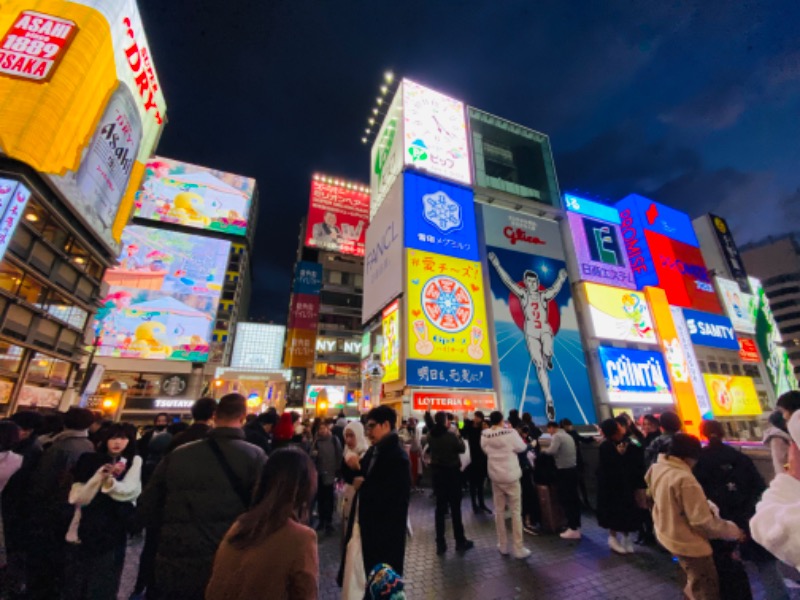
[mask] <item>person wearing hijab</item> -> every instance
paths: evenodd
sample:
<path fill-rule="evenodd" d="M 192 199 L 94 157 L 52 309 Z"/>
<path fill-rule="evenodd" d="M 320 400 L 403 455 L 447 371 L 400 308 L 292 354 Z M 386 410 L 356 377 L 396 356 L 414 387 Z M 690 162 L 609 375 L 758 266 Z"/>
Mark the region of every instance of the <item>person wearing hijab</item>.
<path fill-rule="evenodd" d="M 342 510 L 342 521 L 345 534 L 343 540 L 345 539 L 351 517 L 354 499 L 356 495 L 356 490 L 353 485 L 354 479 L 360 474 L 349 467 L 347 463 L 350 457 L 355 457 L 360 461 L 369 447 L 365 434 L 363 425 L 357 421 L 349 423 L 344 430 L 344 436 L 345 444 L 341 469 L 342 478 L 345 482 Z M 361 600 L 366 584 L 366 575 L 363 568 L 349 569 L 346 573 L 340 569 L 343 590 L 342 599 L 348 599 Z M 343 542 L 342 553 L 342 567 L 344 566 L 346 547 Z M 362 565 L 361 561 L 353 562 L 357 567 Z"/>

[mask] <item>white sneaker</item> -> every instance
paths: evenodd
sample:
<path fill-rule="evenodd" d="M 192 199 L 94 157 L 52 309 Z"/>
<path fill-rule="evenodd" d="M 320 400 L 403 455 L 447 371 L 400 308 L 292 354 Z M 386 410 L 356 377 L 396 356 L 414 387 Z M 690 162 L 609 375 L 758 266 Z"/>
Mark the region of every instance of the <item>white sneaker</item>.
<path fill-rule="evenodd" d="M 581 539 L 581 532 L 577 529 L 573 530 L 568 528 L 568 529 L 561 533 L 560 536 L 563 539 L 573 540 L 577 540 Z"/>
<path fill-rule="evenodd" d="M 608 545 L 611 550 L 616 553 L 624 555 L 628 553 L 627 549 L 615 536 L 609 535 L 608 540 Z"/>
<path fill-rule="evenodd" d="M 635 552 L 635 548 L 633 540 L 631 536 L 628 534 L 623 536 L 622 543 L 624 548 L 628 554 L 632 554 Z"/>
<path fill-rule="evenodd" d="M 520 559 L 524 559 L 528 558 L 531 554 L 531 551 L 528 549 L 523 547 L 521 551 L 519 552 L 515 552 L 514 554 L 514 558 Z"/>
<path fill-rule="evenodd" d="M 503 547 L 499 544 L 497 544 L 497 548 L 501 555 L 507 556 L 509 553 L 508 549 Z"/>

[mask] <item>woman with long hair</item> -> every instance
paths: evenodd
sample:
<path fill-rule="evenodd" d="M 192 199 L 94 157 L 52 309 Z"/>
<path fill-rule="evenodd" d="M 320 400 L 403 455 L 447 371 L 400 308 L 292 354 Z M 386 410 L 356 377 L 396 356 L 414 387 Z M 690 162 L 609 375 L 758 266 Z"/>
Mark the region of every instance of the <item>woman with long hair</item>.
<path fill-rule="evenodd" d="M 306 525 L 312 500 L 316 492 L 317 472 L 308 455 L 301 450 L 289 447 L 275 450 L 265 465 L 253 499 L 252 508 L 238 519 L 224 537 L 215 557 L 211 578 L 206 591 L 206 600 L 230 600 L 242 598 L 268 598 L 278 600 L 315 600 L 318 596 L 319 567 L 317 549 L 317 537 L 315 531 Z"/>
<path fill-rule="evenodd" d="M 73 599 L 116 600 L 124 563 L 128 530 L 135 508 L 134 504 L 141 492 L 141 478 L 142 460 L 135 452 L 135 430 L 132 425 L 116 423 L 107 428 L 96 453 L 84 453 L 79 459 L 74 470 L 74 482 L 69 494 L 69 501 L 76 509 L 65 540 L 70 543 L 68 580 L 65 598 Z"/>

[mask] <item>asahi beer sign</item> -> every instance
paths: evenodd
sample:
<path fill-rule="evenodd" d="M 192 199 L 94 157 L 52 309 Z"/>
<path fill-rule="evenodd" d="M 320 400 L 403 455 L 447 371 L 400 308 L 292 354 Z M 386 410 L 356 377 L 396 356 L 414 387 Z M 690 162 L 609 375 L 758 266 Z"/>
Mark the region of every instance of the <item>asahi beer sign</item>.
<path fill-rule="evenodd" d="M 73 21 L 34 11 L 26 10 L 21 12 L 0 43 L 0 73 L 33 81 L 46 82 L 51 78 L 78 30 L 77 26 Z"/>

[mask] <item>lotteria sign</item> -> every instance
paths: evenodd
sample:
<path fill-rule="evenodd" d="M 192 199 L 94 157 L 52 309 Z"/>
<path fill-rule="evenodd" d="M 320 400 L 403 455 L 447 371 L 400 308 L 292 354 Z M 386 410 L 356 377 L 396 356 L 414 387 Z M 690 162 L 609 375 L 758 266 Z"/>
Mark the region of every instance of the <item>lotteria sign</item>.
<path fill-rule="evenodd" d="M 697 345 L 735 351 L 739 353 L 740 347 L 730 320 L 722 316 L 687 309 L 683 309 L 683 314 L 693 343 Z"/>
<path fill-rule="evenodd" d="M 441 411 L 472 412 L 477 410 L 486 411 L 496 410 L 496 402 L 494 393 L 468 392 L 445 392 L 429 390 L 413 391 L 413 409 L 419 411 Z"/>
<path fill-rule="evenodd" d="M 673 400 L 667 374 L 667 369 L 661 353 L 657 352 L 600 346 L 598 352 L 611 404 L 672 404 Z"/>

